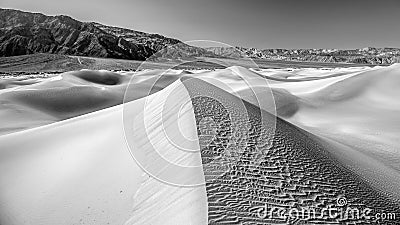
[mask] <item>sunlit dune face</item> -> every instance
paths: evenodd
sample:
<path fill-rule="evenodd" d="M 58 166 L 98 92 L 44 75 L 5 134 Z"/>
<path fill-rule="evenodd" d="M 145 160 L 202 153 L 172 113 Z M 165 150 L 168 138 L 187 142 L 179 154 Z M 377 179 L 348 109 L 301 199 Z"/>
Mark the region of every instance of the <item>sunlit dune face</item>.
<path fill-rule="evenodd" d="M 397 98 L 399 91 L 397 87 L 399 66 L 384 68 L 343 68 L 330 71 L 315 69 L 285 71 L 272 69 L 252 71 L 241 66 L 212 71 L 199 70 L 190 74 L 183 70 L 149 70 L 132 73 L 119 73 L 85 70 L 66 73 L 43 81 L 33 80 L 12 88 L 17 82 L 6 81 L 0 84 L 4 89 L 0 91 L 0 188 L 0 224 L 11 224 L 8 218 L 16 219 L 18 225 L 28 218 L 35 224 L 65 224 L 90 223 L 96 217 L 96 223 L 125 224 L 186 224 L 191 220 L 192 224 L 236 224 L 236 220 L 245 223 L 270 224 L 272 220 L 261 219 L 256 211 L 272 202 L 288 203 L 295 206 L 320 208 L 335 203 L 341 197 L 349 207 L 366 207 L 389 212 L 399 211 L 400 156 L 398 152 L 400 128 L 396 122 L 400 108 Z M 269 80 L 270 92 L 259 82 L 244 83 L 243 78 L 251 80 Z M 178 186 L 205 184 L 191 188 Z M 329 221 L 318 218 L 319 223 L 324 224 Z"/>

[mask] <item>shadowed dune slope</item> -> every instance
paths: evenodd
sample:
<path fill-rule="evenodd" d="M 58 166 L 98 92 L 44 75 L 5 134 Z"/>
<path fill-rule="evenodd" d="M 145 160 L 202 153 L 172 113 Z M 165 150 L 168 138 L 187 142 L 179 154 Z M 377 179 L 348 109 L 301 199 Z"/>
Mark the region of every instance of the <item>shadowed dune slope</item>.
<path fill-rule="evenodd" d="M 169 73 L 165 71 L 143 71 L 135 73 L 120 74 L 107 71 L 99 71 L 81 70 L 83 71 L 69 72 L 56 77 L 50 78 L 41 82 L 23 86 L 19 85 L 13 88 L 6 89 L 0 93 L 0 114 L 3 118 L 7 118 L 2 125 L 0 130 L 0 134 L 9 133 L 42 125 L 74 117 L 123 103 L 125 91 L 130 81 L 136 88 L 131 88 L 126 101 L 132 101 L 152 94 L 161 90 L 181 77 L 184 73 Z M 3 81 L 3 86 L 10 86 L 10 82 Z"/>
<path fill-rule="evenodd" d="M 366 71 L 375 70 L 380 68 L 359 67 L 361 68 L 338 68 L 325 71 L 325 70 L 311 68 L 305 69 L 290 70 L 290 72 L 281 69 L 255 70 L 248 69 L 238 66 L 233 66 L 228 68 L 210 72 L 196 74 L 194 77 L 200 78 L 229 92 L 251 103 L 256 103 L 257 101 L 267 102 L 264 106 L 273 106 L 277 109 L 262 108 L 277 115 L 283 118 L 289 118 L 296 114 L 299 109 L 303 104 L 307 103 L 307 99 L 301 99 L 300 95 L 322 89 L 334 83 L 348 78 Z M 292 79 L 284 79 L 279 76 L 283 73 L 291 74 Z M 261 93 L 255 98 L 254 93 Z"/>
<path fill-rule="evenodd" d="M 255 91 L 264 90 L 266 86 L 270 94 L 256 96 L 261 100 L 269 103 L 265 104 L 276 107 L 278 115 L 284 118 L 290 118 L 295 114 L 303 103 L 302 99 L 296 96 L 306 90 L 310 91 L 325 85 L 327 81 L 334 82 L 366 69 L 339 69 L 329 72 L 309 70 L 304 70 L 293 72 L 295 74 L 301 74 L 306 79 L 305 73 L 309 72 L 316 76 L 318 72 L 325 74 L 318 80 L 312 81 L 296 80 L 296 82 L 286 82 L 288 79 L 275 79 L 268 75 L 271 71 L 256 73 L 242 67 L 235 66 L 215 71 L 202 71 L 192 74 L 183 70 L 172 70 L 150 69 L 132 73 L 116 73 L 105 71 L 97 71 L 85 70 L 65 73 L 58 76 L 45 79 L 3 79 L 0 83 L 0 105 L 1 103 L 0 114 L 5 120 L 0 129 L 0 134 L 10 133 L 70 118 L 119 104 L 123 101 L 124 93 L 129 82 L 133 86 L 128 90 L 126 102 L 150 95 L 161 90 L 183 76 L 188 75 L 199 78 L 216 85 L 215 81 L 226 84 L 232 89 L 228 92 L 233 93 L 250 102 L 256 101 L 251 94 Z M 246 85 L 242 78 L 243 77 L 257 82 L 261 80 L 262 85 Z M 273 95 L 274 99 L 268 97 Z M 264 85 L 267 81 L 269 85 Z M 332 75 L 333 77 L 325 78 Z"/>
<path fill-rule="evenodd" d="M 0 90 L 5 89 L 21 86 L 34 84 L 40 82 L 40 80 L 34 79 L 27 80 L 23 79 L 16 78 L 12 78 L 10 79 L 4 79 L 0 80 Z"/>
<path fill-rule="evenodd" d="M 319 224 L 348 224 L 372 222 L 363 218 L 332 218 L 325 216 L 318 218 L 281 218 L 276 213 L 269 217 L 261 219 L 258 215 L 259 210 L 265 207 L 276 207 L 288 210 L 293 209 L 310 208 L 319 209 L 337 204 L 337 199 L 344 196 L 348 202 L 347 206 L 362 209 L 368 208 L 375 212 L 391 212 L 400 214 L 399 200 L 389 193 L 382 192 L 372 186 L 361 177 L 349 169 L 342 159 L 333 154 L 338 146 L 332 144 L 280 119 L 277 120 L 275 133 L 269 133 L 273 119 L 272 115 L 208 83 L 196 78 L 184 78 L 184 83 L 192 98 L 201 149 L 208 201 L 209 224 L 269 224 L 273 223 L 282 224 L 294 223 Z M 217 127 L 211 140 L 209 136 L 204 136 L 204 120 L 214 123 L 213 127 Z M 244 121 L 247 115 L 248 121 Z"/>

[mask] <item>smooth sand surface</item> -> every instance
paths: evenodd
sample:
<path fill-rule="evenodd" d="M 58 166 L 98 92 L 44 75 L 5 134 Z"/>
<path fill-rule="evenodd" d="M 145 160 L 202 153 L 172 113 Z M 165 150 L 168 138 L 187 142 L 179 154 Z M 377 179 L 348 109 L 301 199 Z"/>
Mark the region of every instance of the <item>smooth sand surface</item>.
<path fill-rule="evenodd" d="M 204 224 L 207 219 L 206 195 L 204 186 L 181 188 L 163 183 L 147 175 L 131 156 L 125 137 L 122 117 L 123 109 L 121 105 L 41 127 L 3 136 L 0 139 L 1 150 L 0 155 L 0 224 L 138 224 L 187 224 L 187 220 L 193 224 Z M 190 165 L 194 163 L 201 165 L 200 153 L 186 155 L 168 143 L 168 139 L 160 132 L 154 130 L 147 133 L 152 141 L 156 140 L 171 161 L 178 160 Z M 149 106 L 158 107 L 163 104 L 156 94 L 124 105 L 132 117 L 143 115 L 143 111 L 139 111 L 146 100 L 153 103 Z M 181 123 L 186 125 L 186 133 L 196 134 L 193 111 L 188 108 L 180 117 Z M 194 173 L 182 173 L 180 179 L 190 180 L 197 176 L 196 180 L 205 180 L 201 169 Z M 177 89 L 181 100 L 189 97 L 182 85 L 178 82 L 163 91 Z M 141 145 L 131 151 L 148 152 L 149 144 L 142 140 Z M 150 121 L 146 121 L 147 126 L 156 126 Z M 190 145 L 193 150 L 199 149 L 198 145 Z M 157 119 L 161 114 L 153 115 L 151 120 Z M 155 162 L 149 155 L 146 160 Z M 166 112 L 164 116 L 168 117 L 170 113 Z M 146 133 L 140 133 L 142 139 Z"/>
<path fill-rule="evenodd" d="M 399 150 L 400 142 L 398 138 L 400 133 L 400 125 L 396 122 L 399 118 L 400 104 L 398 97 L 400 93 L 398 87 L 400 79 L 400 65 L 394 65 L 387 68 L 382 68 L 357 74 L 342 80 L 331 83 L 323 88 L 307 93 L 298 95 L 303 103 L 298 111 L 289 121 L 317 135 L 324 137 L 348 147 L 349 150 L 343 151 L 342 156 L 352 162 L 347 162 L 352 169 L 383 191 L 396 195 L 396 200 L 400 199 L 398 188 L 400 181 L 400 154 Z M 353 152 L 350 155 L 350 148 Z"/>
<path fill-rule="evenodd" d="M 8 135 L 1 137 L 0 166 L 1 173 L 0 186 L 1 193 L 0 224 L 122 224 L 131 214 L 132 198 L 140 185 L 142 173 L 140 168 L 133 162 L 125 143 L 123 134 L 121 117 L 122 113 L 121 106 L 113 108 L 45 126 Z"/>

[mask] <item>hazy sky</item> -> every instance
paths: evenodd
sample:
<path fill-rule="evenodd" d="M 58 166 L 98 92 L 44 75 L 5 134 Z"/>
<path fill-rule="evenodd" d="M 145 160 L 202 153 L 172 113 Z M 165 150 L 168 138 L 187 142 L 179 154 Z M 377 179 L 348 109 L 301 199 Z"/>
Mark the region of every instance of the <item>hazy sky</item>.
<path fill-rule="evenodd" d="M 262 48 L 356 48 L 369 46 L 382 47 L 400 47 L 400 0 L 290 0 L 126 0 L 4 0 L 0 0 L 0 8 L 12 8 L 43 13 L 50 15 L 66 14 L 82 21 L 92 21 L 154 33 L 159 33 L 166 36 L 177 38 L 184 41 L 202 39 L 219 41 L 232 45 Z"/>

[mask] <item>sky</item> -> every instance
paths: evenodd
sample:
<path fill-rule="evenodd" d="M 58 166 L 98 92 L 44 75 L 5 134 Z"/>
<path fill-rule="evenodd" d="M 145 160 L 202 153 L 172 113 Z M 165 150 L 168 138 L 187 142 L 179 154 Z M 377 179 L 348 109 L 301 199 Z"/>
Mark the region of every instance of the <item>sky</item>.
<path fill-rule="evenodd" d="M 350 49 L 368 47 L 400 47 L 400 0 L 336 0 L 332 1 L 324 0 L 61 0 L 0 0 L 0 7 L 19 9 L 24 11 L 39 12 L 49 15 L 68 15 L 80 21 L 90 21 L 152 33 L 157 33 L 184 41 L 199 40 L 209 40 L 222 42 L 234 46 L 262 48 L 329 48 Z"/>

